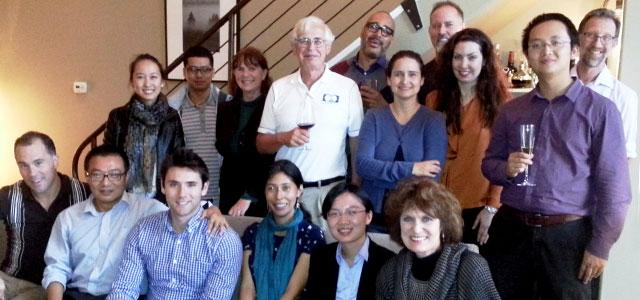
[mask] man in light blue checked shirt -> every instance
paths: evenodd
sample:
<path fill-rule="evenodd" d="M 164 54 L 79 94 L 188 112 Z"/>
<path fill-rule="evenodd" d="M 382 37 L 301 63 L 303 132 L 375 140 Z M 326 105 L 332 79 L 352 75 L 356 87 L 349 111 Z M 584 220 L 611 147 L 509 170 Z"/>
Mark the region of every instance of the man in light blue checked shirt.
<path fill-rule="evenodd" d="M 242 247 L 238 235 L 230 229 L 218 235 L 207 235 L 207 222 L 198 216 L 201 212 L 200 201 L 207 191 L 208 183 L 208 170 L 202 159 L 190 149 L 179 149 L 165 160 L 161 170 L 163 192 L 166 196 L 169 211 L 148 217 L 140 221 L 132 230 L 127 239 L 118 276 L 107 299 L 137 299 L 140 293 L 140 284 L 147 278 L 149 285 L 147 299 L 231 299 L 238 279 L 242 260 Z"/>

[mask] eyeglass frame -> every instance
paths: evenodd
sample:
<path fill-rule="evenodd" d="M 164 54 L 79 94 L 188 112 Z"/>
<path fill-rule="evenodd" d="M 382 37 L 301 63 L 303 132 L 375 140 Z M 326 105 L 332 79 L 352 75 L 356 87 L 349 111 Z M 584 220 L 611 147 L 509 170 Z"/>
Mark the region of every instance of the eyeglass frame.
<path fill-rule="evenodd" d="M 197 75 L 199 74 L 202 75 L 208 75 L 212 73 L 213 71 L 213 67 L 209 66 L 204 66 L 200 67 L 194 66 L 187 66 L 184 68 L 188 71 L 187 72 Z"/>
<path fill-rule="evenodd" d="M 312 45 L 317 48 L 318 48 L 326 44 L 327 41 L 325 39 L 317 37 L 312 39 L 307 37 L 298 37 L 300 38 L 295 38 L 294 41 L 298 47 L 309 47 Z"/>
<path fill-rule="evenodd" d="M 615 35 L 605 34 L 600 35 L 594 32 L 582 32 L 581 31 L 580 36 L 584 38 L 588 41 L 593 42 L 597 41 L 599 38 L 604 44 L 608 44 L 616 40 L 617 40 L 618 36 Z"/>
<path fill-rule="evenodd" d="M 559 49 L 566 44 L 572 42 L 569 40 L 561 40 L 553 39 L 553 40 L 546 42 L 548 41 L 537 40 L 533 42 L 529 43 L 528 47 L 530 51 L 540 51 L 544 50 L 547 46 L 551 49 L 553 50 L 557 50 Z"/>
<path fill-rule="evenodd" d="M 280 192 L 287 193 L 291 191 L 294 186 L 295 188 L 295 184 L 290 184 L 286 183 L 279 186 L 279 185 L 272 184 L 272 185 L 267 184 L 265 187 L 265 193 L 270 193 L 275 194 L 280 191 Z"/>
<path fill-rule="evenodd" d="M 395 31 L 389 27 L 385 25 L 380 25 L 379 23 L 375 22 L 370 22 L 365 24 L 365 28 L 366 27 L 368 32 L 373 33 L 375 33 L 380 32 L 383 37 L 389 37 L 394 35 Z"/>
<path fill-rule="evenodd" d="M 361 213 L 365 212 L 366 214 L 367 210 L 365 208 L 359 209 L 350 207 L 342 211 L 341 211 L 337 209 L 332 209 L 327 212 L 327 220 L 332 219 L 337 219 L 342 217 L 346 215 L 348 218 L 352 218 L 356 216 Z"/>
<path fill-rule="evenodd" d="M 93 172 L 91 173 L 87 171 L 86 170 L 85 175 L 88 179 L 90 181 L 94 183 L 98 183 L 102 182 L 106 177 L 110 183 L 118 183 L 122 181 L 126 175 L 126 172 L 115 171 L 105 172 Z"/>

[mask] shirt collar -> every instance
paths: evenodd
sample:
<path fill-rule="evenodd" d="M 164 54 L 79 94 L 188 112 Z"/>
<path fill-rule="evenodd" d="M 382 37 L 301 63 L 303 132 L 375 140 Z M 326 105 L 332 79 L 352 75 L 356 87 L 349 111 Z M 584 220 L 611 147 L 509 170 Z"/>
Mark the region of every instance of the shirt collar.
<path fill-rule="evenodd" d="M 306 89 L 306 86 L 303 81 L 301 75 L 301 71 L 299 67 L 298 69 L 295 74 L 295 75 L 292 79 L 292 81 L 297 83 L 298 84 L 304 86 Z M 324 65 L 324 70 L 321 76 L 314 84 L 314 85 L 322 82 L 325 81 L 328 75 L 328 72 L 330 72 L 329 68 L 328 68 L 326 62 Z"/>
<path fill-rule="evenodd" d="M 188 222 L 185 228 L 185 232 L 191 233 L 198 225 L 200 220 L 203 213 L 203 208 L 199 207 L 196 212 Z M 172 232 L 176 232 L 172 225 L 171 214 L 170 208 L 166 213 L 167 218 L 165 220 L 165 224 L 168 231 Z"/>
<path fill-rule="evenodd" d="M 212 83 L 211 82 L 209 92 L 210 90 L 210 94 L 205 104 L 207 106 L 215 106 L 216 104 L 216 96 L 218 93 L 218 88 Z M 191 100 L 190 100 L 188 92 L 189 89 L 187 87 L 185 94 L 185 104 L 189 107 L 195 107 Z"/>
<path fill-rule="evenodd" d="M 580 94 L 580 91 L 584 86 L 581 81 L 577 79 L 577 77 L 572 76 L 573 81 L 567 90 L 563 95 L 558 97 L 564 97 L 575 103 L 577 101 Z M 535 98 L 542 99 L 549 101 L 554 99 L 547 99 L 541 95 L 540 91 L 539 90 L 539 85 L 533 90 Z"/>
<path fill-rule="evenodd" d="M 609 88 L 613 88 L 615 83 L 615 79 L 611 73 L 606 65 L 604 67 L 596 77 L 594 81 L 586 85 L 587 86 L 593 85 L 594 86 L 602 85 L 607 87 Z M 577 77 L 577 63 L 571 70 L 571 76 L 576 77 Z"/>
<path fill-rule="evenodd" d="M 97 211 L 94 201 L 95 200 L 93 195 L 91 195 L 87 201 L 85 201 L 86 204 L 83 210 L 83 213 L 87 213 L 96 216 L 103 212 L 101 212 Z M 131 201 L 133 201 L 134 200 L 129 193 L 125 191 L 122 196 L 118 201 L 112 208 L 110 211 L 116 208 L 117 207 L 124 205 L 127 207 L 131 205 Z"/>
<path fill-rule="evenodd" d="M 364 261 L 368 261 L 369 252 L 368 252 L 370 240 L 368 236 L 365 236 L 365 240 L 362 246 L 355 257 L 361 257 Z M 342 254 L 342 246 L 339 242 L 336 251 L 336 260 L 339 261 L 343 261 L 345 260 Z M 353 260 L 357 262 L 357 259 Z"/>
<path fill-rule="evenodd" d="M 358 56 L 359 56 L 361 52 L 358 52 L 352 59 L 351 61 L 352 65 L 356 67 L 362 73 L 369 72 L 369 71 L 373 72 L 374 71 L 378 68 L 386 68 L 387 64 L 387 60 L 385 55 L 380 56 L 370 67 L 369 70 L 364 70 L 358 63 Z"/>

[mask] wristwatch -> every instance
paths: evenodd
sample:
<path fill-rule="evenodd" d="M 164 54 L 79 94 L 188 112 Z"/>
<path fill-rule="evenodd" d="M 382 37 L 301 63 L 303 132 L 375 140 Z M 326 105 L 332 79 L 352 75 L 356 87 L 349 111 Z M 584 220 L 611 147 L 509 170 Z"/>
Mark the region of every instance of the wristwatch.
<path fill-rule="evenodd" d="M 484 209 L 487 211 L 492 214 L 493 214 L 497 213 L 498 209 L 494 207 L 487 205 L 486 206 L 485 204 Z"/>

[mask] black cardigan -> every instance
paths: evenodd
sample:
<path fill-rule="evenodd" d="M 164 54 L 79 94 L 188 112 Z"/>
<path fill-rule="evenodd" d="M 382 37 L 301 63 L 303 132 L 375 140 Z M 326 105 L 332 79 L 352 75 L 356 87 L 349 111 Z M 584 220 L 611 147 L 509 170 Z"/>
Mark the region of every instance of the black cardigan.
<path fill-rule="evenodd" d="M 338 243 L 332 243 L 321 248 L 312 253 L 310 263 L 308 281 L 302 298 L 306 300 L 313 299 L 323 300 L 330 299 L 335 299 L 336 293 L 339 270 L 339 266 L 336 260 L 336 252 Z M 375 243 L 370 238 L 369 247 L 369 258 L 364 263 L 360 277 L 357 296 L 357 300 L 374 299 L 376 278 L 379 270 L 387 261 L 395 255 L 393 252 Z"/>

